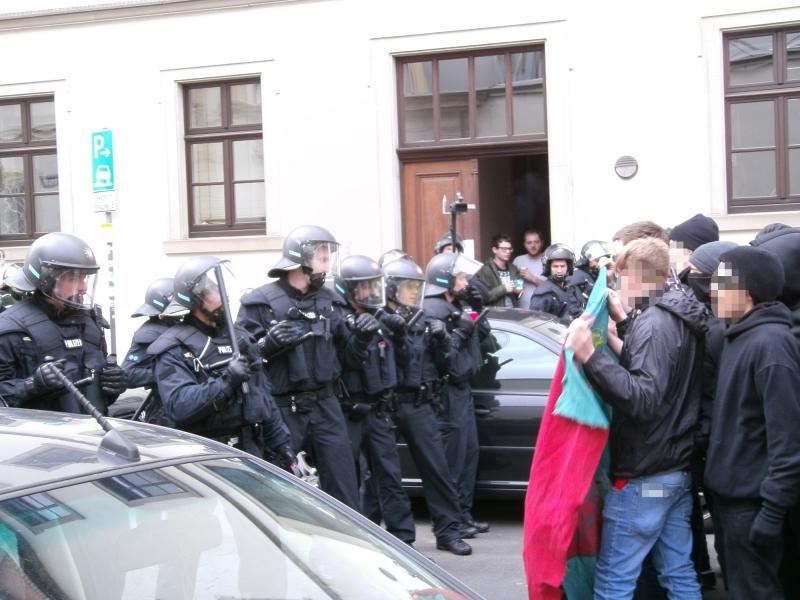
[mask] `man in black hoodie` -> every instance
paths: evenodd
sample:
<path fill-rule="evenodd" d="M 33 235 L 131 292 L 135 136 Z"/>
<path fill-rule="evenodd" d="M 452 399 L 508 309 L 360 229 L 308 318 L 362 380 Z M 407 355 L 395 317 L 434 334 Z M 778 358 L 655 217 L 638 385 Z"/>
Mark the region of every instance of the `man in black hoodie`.
<path fill-rule="evenodd" d="M 691 561 L 692 535 L 689 520 L 692 506 L 690 469 L 694 448 L 694 438 L 700 403 L 700 379 L 703 358 L 704 306 L 682 289 L 666 289 L 669 270 L 669 249 L 663 241 L 653 238 L 630 241 L 615 260 L 621 299 L 612 293 L 609 297 L 609 313 L 622 339 L 610 332 L 608 345 L 621 356 L 618 364 L 604 352 L 596 352 L 588 324 L 582 318 L 572 322 L 565 346 L 575 351 L 575 359 L 581 363 L 591 384 L 614 409 L 609 436 L 613 490 L 607 495 L 603 515 L 603 530 L 595 580 L 595 599 L 631 598 L 645 557 L 652 549 L 652 562 L 670 598 L 701 599 L 698 581 Z M 622 309 L 622 304 L 636 307 L 628 316 Z"/>
<path fill-rule="evenodd" d="M 705 475 L 705 485 L 713 494 L 715 509 L 715 526 L 722 541 L 724 566 L 731 597 L 749 600 L 786 597 L 777 574 L 783 551 L 782 536 L 787 512 L 797 501 L 800 494 L 800 366 L 800 351 L 791 333 L 791 313 L 785 305 L 775 301 L 785 285 L 783 268 L 777 256 L 762 248 L 739 247 L 724 254 L 712 284 L 712 297 L 716 315 L 732 323 L 726 330 L 713 409 Z"/>

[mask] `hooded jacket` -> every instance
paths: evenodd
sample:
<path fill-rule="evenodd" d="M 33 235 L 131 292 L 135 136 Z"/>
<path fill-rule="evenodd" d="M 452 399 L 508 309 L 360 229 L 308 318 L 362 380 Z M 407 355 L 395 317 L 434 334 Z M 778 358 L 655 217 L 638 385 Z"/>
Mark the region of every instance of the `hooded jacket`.
<path fill-rule="evenodd" d="M 595 352 L 584 366 L 587 377 L 603 399 L 614 407 L 610 431 L 611 467 L 613 477 L 628 479 L 689 468 L 694 450 L 694 441 L 699 417 L 705 324 L 705 307 L 692 296 L 681 290 L 669 290 L 655 304 L 644 309 L 627 328 L 619 364 L 603 352 Z"/>
<path fill-rule="evenodd" d="M 787 307 L 777 301 L 758 305 L 726 330 L 711 423 L 711 432 L 705 474 L 705 485 L 717 494 L 731 498 L 754 499 L 762 498 L 787 508 L 793 505 L 800 495 L 800 357 L 800 351 L 790 332 L 791 315 Z"/>

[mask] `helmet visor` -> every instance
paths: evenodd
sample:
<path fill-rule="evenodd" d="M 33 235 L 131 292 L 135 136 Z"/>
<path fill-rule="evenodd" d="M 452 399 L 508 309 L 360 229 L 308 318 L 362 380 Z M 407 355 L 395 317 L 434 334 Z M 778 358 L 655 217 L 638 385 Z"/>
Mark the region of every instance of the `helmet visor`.
<path fill-rule="evenodd" d="M 98 270 L 92 270 L 73 268 L 59 270 L 56 275 L 49 296 L 73 308 L 89 310 L 94 307 L 95 292 Z"/>
<path fill-rule="evenodd" d="M 223 305 L 221 291 L 222 287 L 218 280 L 216 268 L 212 268 L 205 272 L 194 284 L 191 289 L 192 295 L 197 299 L 199 307 L 210 314 L 221 312 Z M 228 262 L 220 263 L 224 286 L 232 312 L 235 316 L 237 308 L 233 304 L 239 300 L 238 284 Z"/>
<path fill-rule="evenodd" d="M 375 278 L 354 280 L 346 282 L 348 298 L 357 304 L 365 307 L 376 308 L 385 306 L 385 288 L 383 275 Z"/>
<path fill-rule="evenodd" d="M 462 273 L 470 277 L 476 274 L 480 270 L 483 265 L 479 262 L 469 258 L 462 254 L 458 254 L 458 256 L 453 267 L 453 275 L 456 276 Z"/>
<path fill-rule="evenodd" d="M 338 243 L 317 241 L 306 241 L 301 246 L 302 259 L 301 264 L 312 269 L 312 274 L 325 274 L 336 276 L 339 274 L 339 268 L 340 256 L 338 251 L 339 247 Z"/>
<path fill-rule="evenodd" d="M 398 303 L 410 308 L 421 308 L 424 300 L 425 282 L 414 279 L 396 279 L 396 293 L 395 298 Z"/>

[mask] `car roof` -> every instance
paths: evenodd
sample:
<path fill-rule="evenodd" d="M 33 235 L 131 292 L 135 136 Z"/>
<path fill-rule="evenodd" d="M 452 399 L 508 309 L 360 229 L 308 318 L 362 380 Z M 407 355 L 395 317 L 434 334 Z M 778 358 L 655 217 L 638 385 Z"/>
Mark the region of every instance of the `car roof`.
<path fill-rule="evenodd" d="M 140 457 L 139 461 L 129 461 L 103 450 L 99 446 L 105 432 L 92 416 L 15 408 L 0 408 L 0 496 L 6 496 L 32 488 L 113 471 L 147 468 L 160 464 L 190 461 L 205 458 L 239 454 L 236 450 L 209 440 L 180 431 L 137 422 L 109 419 L 113 427 L 139 448 Z"/>

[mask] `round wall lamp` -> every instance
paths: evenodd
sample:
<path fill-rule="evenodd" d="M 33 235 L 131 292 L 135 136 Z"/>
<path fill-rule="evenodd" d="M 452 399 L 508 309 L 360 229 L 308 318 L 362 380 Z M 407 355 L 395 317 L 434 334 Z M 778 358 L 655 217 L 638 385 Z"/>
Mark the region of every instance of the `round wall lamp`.
<path fill-rule="evenodd" d="M 633 156 L 622 156 L 615 162 L 615 171 L 618 176 L 623 179 L 630 179 L 635 176 L 638 171 L 638 162 Z"/>

